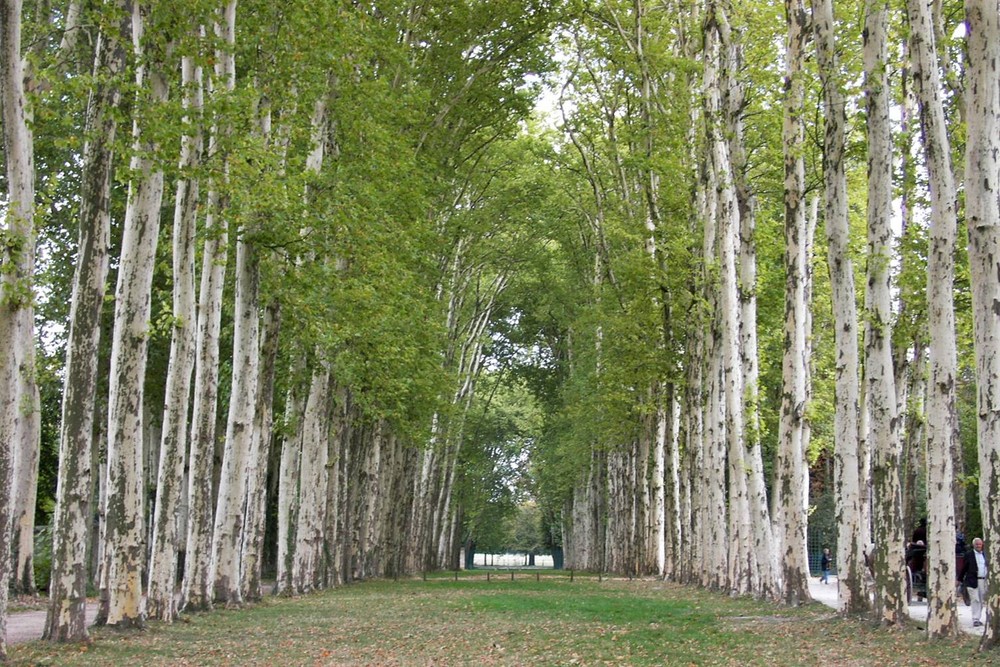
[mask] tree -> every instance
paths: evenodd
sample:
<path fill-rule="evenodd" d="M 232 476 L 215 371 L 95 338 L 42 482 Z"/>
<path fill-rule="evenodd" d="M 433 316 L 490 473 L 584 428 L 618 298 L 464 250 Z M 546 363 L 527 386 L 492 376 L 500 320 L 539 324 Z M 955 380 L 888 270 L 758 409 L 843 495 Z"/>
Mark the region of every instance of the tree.
<path fill-rule="evenodd" d="M 92 516 L 90 504 L 93 493 L 94 476 L 91 468 L 94 450 L 95 400 L 99 384 L 98 353 L 101 334 L 101 312 L 105 296 L 109 257 L 111 168 L 118 118 L 116 110 L 121 98 L 121 87 L 131 29 L 131 17 L 120 2 L 99 33 L 94 58 L 95 85 L 91 91 L 87 107 L 80 190 L 78 259 L 73 281 L 60 433 L 58 482 L 53 520 L 53 553 L 49 608 L 43 637 L 55 641 L 82 641 L 87 639 L 85 609 L 88 580 L 86 563 L 88 539 Z"/>
<path fill-rule="evenodd" d="M 1000 183 L 1000 119 L 997 102 L 1000 97 L 1000 81 L 994 65 L 1000 61 L 1000 5 L 994 0 L 966 0 L 965 5 L 969 31 L 966 106 L 968 128 L 966 162 L 966 217 L 969 234 L 969 250 L 973 295 L 978 414 L 977 427 L 980 472 L 979 489 L 988 553 L 991 563 L 1000 563 L 1000 509 L 993 500 L 1000 489 L 1000 405 L 997 399 L 1000 353 L 1000 339 L 997 335 L 995 305 L 1000 299 L 1000 285 L 997 261 L 1000 257 L 1000 200 L 996 191 Z M 995 650 L 1000 643 L 1000 598 L 993 594 L 989 599 L 989 619 L 982 643 L 982 648 Z M 988 571 L 990 590 L 997 590 L 1000 580 L 996 566 Z"/>
<path fill-rule="evenodd" d="M 806 416 L 808 360 L 806 343 L 807 270 L 811 234 L 807 228 L 805 188 L 803 101 L 804 90 L 803 71 L 804 48 L 807 38 L 808 17 L 803 3 L 798 0 L 788 0 L 785 5 L 788 32 L 786 46 L 786 88 L 783 137 L 785 161 L 785 264 L 786 278 L 783 371 L 776 500 L 779 510 L 773 518 L 784 529 L 779 540 L 784 587 L 783 598 L 786 604 L 795 605 L 811 600 L 807 587 L 808 567 L 805 551 L 805 488 Z"/>
<path fill-rule="evenodd" d="M 25 365 L 32 363 L 33 340 L 32 277 L 34 266 L 35 223 L 34 218 L 35 193 L 32 137 L 29 127 L 30 111 L 24 88 L 24 65 L 21 52 L 22 3 L 18 0 L 8 0 L 0 6 L 0 99 L 2 110 L 3 146 L 6 182 L 4 223 L 0 230 L 3 241 L 0 253 L 0 339 L 6 342 L 0 355 L 0 486 L 3 490 L 0 494 L 0 630 L 6 627 L 8 585 L 11 574 L 11 532 L 15 501 L 12 494 L 18 456 L 16 449 L 24 446 L 24 421 L 33 416 L 24 412 L 24 401 L 35 397 L 23 394 Z M 5 633 L 0 638 L 0 659 L 6 658 Z"/>
<path fill-rule="evenodd" d="M 220 192 L 225 186 L 228 156 L 220 148 L 227 133 L 226 119 L 216 114 L 208 141 L 206 159 L 220 162 L 210 181 L 207 195 L 205 224 L 206 241 L 202 250 L 202 269 L 200 282 L 192 422 L 188 463 L 189 472 L 188 501 L 189 513 L 181 607 L 189 606 L 196 610 L 211 610 L 215 594 L 215 576 L 213 538 L 214 499 L 212 465 L 215 443 L 216 415 L 219 387 L 219 351 L 224 283 L 228 253 L 228 223 Z M 214 74 L 210 90 L 222 98 L 235 88 L 235 65 L 232 51 L 235 37 L 236 0 L 230 0 L 216 18 L 215 34 L 219 43 L 215 56 Z"/>
<path fill-rule="evenodd" d="M 928 355 L 929 377 L 927 388 L 928 548 L 930 555 L 928 595 L 932 605 L 928 620 L 928 636 L 941 637 L 955 634 L 957 622 L 952 552 L 955 542 L 954 505 L 949 491 L 953 486 L 952 453 L 958 434 L 956 391 L 957 366 L 954 303 L 954 258 L 957 227 L 957 197 L 938 64 L 934 24 L 927 3 L 914 0 L 908 3 L 913 80 L 919 105 L 925 164 L 928 173 L 930 196 L 930 246 L 928 251 L 927 295 L 930 344 Z M 898 471 L 900 454 L 897 442 L 884 442 L 876 477 L 884 479 L 876 524 L 886 531 L 883 536 L 890 555 L 885 572 L 889 574 L 903 540 Z M 902 604 L 894 599 L 899 585 L 893 577 L 887 577 L 881 618 L 888 622 L 898 621 L 903 613 Z"/>
<path fill-rule="evenodd" d="M 133 122 L 133 155 L 129 166 L 134 176 L 130 181 L 116 291 L 110 374 L 108 429 L 108 457 L 105 548 L 102 576 L 101 619 L 109 625 L 123 627 L 143 626 L 145 622 L 141 575 L 145 562 L 145 502 L 143 456 L 143 398 L 148 346 L 147 335 L 155 254 L 159 231 L 159 220 L 164 181 L 163 168 L 154 161 L 158 147 L 148 127 L 137 118 Z M 140 3 L 131 6 L 134 49 L 139 60 L 149 56 L 149 61 L 136 68 L 136 89 L 147 92 L 149 104 L 163 104 L 167 99 L 168 83 L 161 69 L 163 60 L 155 44 L 145 32 Z M 147 100 L 137 99 L 141 106 Z"/>
<path fill-rule="evenodd" d="M 147 600 L 147 610 L 150 617 L 171 622 L 178 613 L 174 592 L 176 576 L 179 535 L 178 507 L 181 497 L 187 446 L 188 420 L 195 346 L 197 318 L 195 296 L 195 239 L 199 181 L 192 173 L 199 163 L 202 140 L 200 127 L 202 102 L 202 73 L 193 56 L 184 55 L 181 65 L 185 107 L 190 128 L 181 139 L 180 177 L 177 182 L 173 226 L 173 327 L 157 478 Z"/>
<path fill-rule="evenodd" d="M 869 423 L 868 440 L 875 450 L 875 538 L 878 545 L 876 560 L 876 609 L 880 621 L 890 623 L 899 622 L 899 548 L 902 543 L 901 516 L 892 499 L 898 492 L 898 456 L 892 458 L 899 445 L 896 407 L 897 403 L 891 351 L 891 321 L 889 251 L 891 239 L 891 154 L 888 77 L 885 65 L 887 54 L 887 8 L 882 4 L 870 3 L 866 5 L 865 64 L 868 125 L 868 316 L 865 334 L 866 344 L 865 359 Z"/>

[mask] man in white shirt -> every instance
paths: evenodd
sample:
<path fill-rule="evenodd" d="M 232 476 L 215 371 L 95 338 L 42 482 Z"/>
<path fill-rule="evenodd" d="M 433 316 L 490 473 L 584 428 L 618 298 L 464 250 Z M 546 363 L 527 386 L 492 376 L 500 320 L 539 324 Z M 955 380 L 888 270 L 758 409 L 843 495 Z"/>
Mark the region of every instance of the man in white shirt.
<path fill-rule="evenodd" d="M 983 540 L 977 537 L 973 541 L 973 549 L 966 553 L 965 564 L 965 583 L 970 596 L 973 625 L 977 627 L 982 625 L 981 618 L 987 591 L 988 560 L 983 550 Z"/>

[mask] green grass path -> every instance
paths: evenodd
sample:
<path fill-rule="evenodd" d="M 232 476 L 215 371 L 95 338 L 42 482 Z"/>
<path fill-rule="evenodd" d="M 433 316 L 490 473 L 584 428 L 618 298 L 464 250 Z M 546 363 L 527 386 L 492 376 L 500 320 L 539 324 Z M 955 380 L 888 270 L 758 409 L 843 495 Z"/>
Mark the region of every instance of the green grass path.
<path fill-rule="evenodd" d="M 151 623 L 147 631 L 124 633 L 98 628 L 90 645 L 54 646 L 40 641 L 9 647 L 12 665 L 691 665 L 996 665 L 997 656 L 977 654 L 973 637 L 929 644 L 918 630 L 884 631 L 861 621 L 840 619 L 829 607 L 816 603 L 796 610 L 653 580 L 632 581 L 589 577 L 518 575 L 513 582 L 508 574 L 486 580 L 482 570 L 473 576 L 366 582 L 298 598 L 272 598 L 248 608 L 187 615 L 174 624 Z"/>

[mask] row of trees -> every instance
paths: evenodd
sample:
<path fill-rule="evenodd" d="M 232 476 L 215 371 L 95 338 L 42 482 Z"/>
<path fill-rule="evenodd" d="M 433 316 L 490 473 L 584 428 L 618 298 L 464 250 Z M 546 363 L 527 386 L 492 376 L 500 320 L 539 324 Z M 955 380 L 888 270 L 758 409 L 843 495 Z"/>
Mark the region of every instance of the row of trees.
<path fill-rule="evenodd" d="M 527 238 L 526 205 L 510 191 L 494 200 L 492 182 L 508 165 L 496 146 L 515 133 L 538 87 L 527 80 L 548 68 L 547 43 L 553 8 L 547 4 L 495 3 L 484 13 L 475 4 L 198 2 L 14 2 L 3 3 L 5 183 L 2 442 L 0 470 L 14 492 L 1 503 L 4 524 L 17 526 L 17 591 L 31 590 L 31 524 L 38 471 L 57 459 L 49 612 L 44 636 L 55 641 L 85 639 L 85 596 L 95 583 L 100 594 L 99 622 L 121 627 L 142 626 L 148 617 L 172 621 L 180 611 L 259 599 L 265 557 L 273 564 L 278 593 L 298 593 L 359 578 L 410 572 L 457 563 L 463 513 L 455 501 L 465 425 L 483 366 L 487 327 Z M 62 383 L 61 416 L 46 414 L 59 436 L 41 449 L 41 379 Z M 50 365 L 61 369 L 51 377 L 36 370 Z"/>
<path fill-rule="evenodd" d="M 575 226 L 555 225 L 549 240 L 564 256 L 558 296 L 534 306 L 524 335 L 547 352 L 548 383 L 536 385 L 548 408 L 547 432 L 536 447 L 541 501 L 561 523 L 568 567 L 657 574 L 730 592 L 799 603 L 809 599 L 806 530 L 813 463 L 831 462 L 841 603 L 848 613 L 870 614 L 887 625 L 906 619 L 903 549 L 909 527 L 925 512 L 930 526 L 930 637 L 956 634 L 954 550 L 957 530 L 985 531 L 987 543 L 996 542 L 994 408 L 996 315 L 988 315 L 997 276 L 989 249 L 997 218 L 997 107 L 999 79 L 988 70 L 997 28 L 997 3 L 909 3 L 904 8 L 878 2 L 694 3 L 627 1 L 589 5 L 559 33 L 564 70 L 558 90 L 561 115 L 551 161 Z M 864 564 L 865 552 L 875 557 L 874 606 Z M 959 427 L 960 408 L 969 418 L 963 450 Z M 996 619 L 986 632 L 985 645 L 996 644 Z"/>
<path fill-rule="evenodd" d="M 100 622 L 123 627 L 258 598 L 269 570 L 279 593 L 300 593 L 357 579 L 457 566 L 462 543 L 483 539 L 528 496 L 536 497 L 547 540 L 564 547 L 566 567 L 644 574 L 797 604 L 808 600 L 806 534 L 812 462 L 832 460 L 842 601 L 846 611 L 902 623 L 904 526 L 926 507 L 930 525 L 932 637 L 956 633 L 953 575 L 956 524 L 975 526 L 976 516 L 956 494 L 978 469 L 981 524 L 994 561 L 1000 558 L 993 423 L 996 253 L 998 154 L 997 2 L 866 3 L 590 2 L 270 3 L 70 2 L 67 6 L 4 0 L 2 81 L 6 207 L 3 254 L 0 471 L 13 493 L 0 506 L 15 590 L 29 590 L 34 486 L 57 460 L 51 524 L 54 543 L 47 638 L 82 640 L 87 586 L 100 590 Z M 976 387 L 974 461 L 963 455 L 958 426 L 961 388 Z M 549 72 L 552 105 L 541 122 L 527 120 Z M 863 551 L 874 542 L 875 608 L 864 583 Z M 986 643 L 1000 636 L 996 597 Z"/>

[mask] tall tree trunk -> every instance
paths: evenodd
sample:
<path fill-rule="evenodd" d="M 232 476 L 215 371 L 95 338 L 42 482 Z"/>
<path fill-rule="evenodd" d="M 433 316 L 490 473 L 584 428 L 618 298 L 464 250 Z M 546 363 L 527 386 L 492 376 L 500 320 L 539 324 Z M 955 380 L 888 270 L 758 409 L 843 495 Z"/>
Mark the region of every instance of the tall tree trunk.
<path fill-rule="evenodd" d="M 195 130 L 181 139 L 180 177 L 177 181 L 173 228 L 173 329 L 167 377 L 162 436 L 160 447 L 149 571 L 149 586 L 147 596 L 147 610 L 150 617 L 171 622 L 178 612 L 174 597 L 179 543 L 179 510 L 187 449 L 188 421 L 192 373 L 194 368 L 197 318 L 195 295 L 195 238 L 199 182 L 189 174 L 200 163 L 201 134 L 198 130 L 202 105 L 201 70 L 192 56 L 183 56 L 182 61 L 182 81 L 187 118 Z"/>
<path fill-rule="evenodd" d="M 354 483 L 351 473 L 354 457 L 353 447 L 355 410 L 349 391 L 342 387 L 331 388 L 332 397 L 327 401 L 326 418 L 331 426 L 326 430 L 330 434 L 326 448 L 327 460 L 326 498 L 321 518 L 326 559 L 323 569 L 320 585 L 333 586 L 351 581 L 353 576 L 352 563 L 354 534 L 351 529 L 355 510 L 352 501 L 358 492 L 358 485 Z"/>
<path fill-rule="evenodd" d="M 695 473 L 699 476 L 698 508 L 692 508 L 699 516 L 700 537 L 694 538 L 705 547 L 699 573 L 701 585 L 718 590 L 726 585 L 728 558 L 728 545 L 726 501 L 726 461 L 724 381 L 722 377 L 722 343 L 721 336 L 720 287 L 717 271 L 720 261 L 718 256 L 720 199 L 717 192 L 721 187 L 712 154 L 715 148 L 714 142 L 708 141 L 705 145 L 704 163 L 702 171 L 704 198 L 701 202 L 702 236 L 702 254 L 701 289 L 706 308 L 703 357 L 693 363 L 704 364 L 703 388 L 704 399 L 697 408 L 703 412 L 703 427 L 701 435 L 702 465 Z M 706 97 L 718 86 L 718 46 L 706 52 L 703 87 Z M 705 116 L 706 131 L 716 119 Z"/>
<path fill-rule="evenodd" d="M 323 569 L 326 564 L 324 550 L 325 541 L 324 528 L 329 470 L 328 465 L 328 436 L 329 432 L 327 414 L 330 397 L 330 368 L 325 362 L 318 362 L 318 367 L 313 375 L 301 427 L 302 449 L 300 467 L 299 498 L 294 559 L 292 571 L 293 590 L 297 595 L 320 588 L 323 578 Z"/>
<path fill-rule="evenodd" d="M 802 0 L 786 0 L 787 40 L 783 138 L 785 170 L 784 194 L 785 206 L 785 263 L 786 273 L 783 371 L 776 495 L 780 513 L 775 519 L 782 532 L 780 552 L 784 603 L 797 606 L 811 599 L 808 589 L 808 565 L 806 557 L 805 472 L 805 430 L 808 362 L 806 342 L 807 306 L 806 295 L 808 234 L 806 221 L 803 106 L 804 96 L 803 65 L 807 35 L 808 16 Z"/>
<path fill-rule="evenodd" d="M 259 322 L 258 310 L 259 268 L 255 250 L 249 241 L 241 237 L 237 242 L 236 257 L 236 309 L 233 339 L 233 372 L 229 411 L 216 510 L 212 544 L 212 570 L 214 574 L 215 600 L 225 602 L 227 607 L 242 605 L 241 567 L 241 552 L 248 457 L 254 435 L 258 382 Z"/>
<path fill-rule="evenodd" d="M 32 138 L 29 126 L 30 112 L 24 86 L 24 66 L 21 54 L 21 21 L 22 3 L 18 0 L 5 0 L 0 7 L 0 104 L 2 108 L 3 151 L 6 181 L 6 203 L 4 224 L 0 228 L 4 241 L 0 253 L 0 265 L 4 266 L 0 280 L 0 341 L 4 341 L 0 355 L 0 661 L 6 658 L 6 629 L 8 590 L 12 563 L 10 557 L 12 523 L 16 502 L 12 495 L 12 484 L 15 480 L 15 465 L 19 457 L 15 450 L 23 445 L 18 436 L 24 433 L 20 424 L 28 417 L 22 409 L 23 389 L 22 366 L 31 361 L 34 342 L 31 327 L 35 235 L 34 226 L 34 167 Z"/>
<path fill-rule="evenodd" d="M 136 152 L 130 167 L 137 177 L 130 184 L 116 294 L 109 395 L 108 486 L 103 590 L 101 615 L 108 625 L 123 627 L 143 626 L 145 622 L 141 575 L 145 562 L 145 499 L 143 461 L 143 404 L 150 312 L 151 287 L 158 234 L 164 174 L 147 155 L 158 148 L 144 136 L 140 120 L 133 124 L 133 136 Z M 167 98 L 167 83 L 160 72 L 151 70 L 146 84 L 146 65 L 137 68 L 136 83 L 140 91 L 148 84 L 151 102 L 161 105 Z M 139 4 L 133 6 L 133 39 L 137 58 L 142 60 L 143 29 Z"/>
<path fill-rule="evenodd" d="M 664 578 L 675 581 L 679 580 L 681 572 L 682 543 L 686 540 L 689 527 L 684 510 L 681 459 L 680 403 L 677 398 L 677 384 L 671 383 L 666 385 L 667 389 L 666 395 L 663 399 L 666 416 L 664 423 L 668 450 L 666 454 L 668 487 L 665 496 L 665 547 Z"/>
<path fill-rule="evenodd" d="M 983 648 L 996 649 L 1000 642 L 1000 597 L 995 593 L 1000 587 L 1000 503 L 995 502 L 1000 495 L 1000 338 L 996 326 L 996 311 L 1000 298 L 1000 157 L 1000 78 L 996 69 L 1000 60 L 1000 4 L 995 0 L 965 0 L 966 16 L 969 27 L 966 106 L 968 125 L 966 164 L 966 217 L 969 234 L 969 249 L 972 286 L 977 378 L 977 430 L 980 468 L 979 489 L 987 552 L 990 564 L 988 587 L 994 593 L 988 597 L 987 625 L 982 644 Z"/>
<path fill-rule="evenodd" d="M 846 111 L 835 36 L 836 28 L 832 0 L 815 0 L 813 10 L 819 67 L 822 80 L 825 117 L 825 132 L 823 164 L 826 224 L 828 243 L 828 262 L 832 292 L 836 353 L 836 383 L 834 481 L 838 501 L 836 509 L 838 538 L 837 557 L 840 601 L 844 612 L 850 614 L 862 612 L 869 606 L 863 587 L 863 547 L 860 530 L 858 447 L 859 443 L 859 359 L 854 274 L 850 248 L 846 174 L 844 162 Z"/>
<path fill-rule="evenodd" d="M 897 390 L 897 413 L 902 419 L 901 431 L 903 439 L 901 483 L 902 487 L 902 512 L 904 527 L 916 524 L 918 513 L 918 487 L 925 468 L 923 423 L 925 419 L 923 404 L 926 392 L 920 388 L 922 384 L 917 367 L 922 362 L 926 349 L 926 332 L 923 325 L 923 308 L 919 308 L 921 321 L 918 326 L 915 303 L 909 290 L 899 289 L 895 332 L 907 332 L 902 335 L 893 334 L 899 341 L 893 348 L 895 385 Z M 907 277 L 913 272 L 914 249 L 919 245 L 912 236 L 918 228 L 915 222 L 914 204 L 917 200 L 916 153 L 915 129 L 919 123 L 917 104 L 911 83 L 911 71 L 908 38 L 901 42 L 901 60 L 906 64 L 900 71 L 900 96 L 902 100 L 895 152 L 899 155 L 901 175 L 898 194 L 901 224 L 899 239 L 899 282 L 901 286 L 910 282 Z M 961 525 L 956 514 L 956 526 Z"/>
<path fill-rule="evenodd" d="M 956 540 L 954 508 L 950 491 L 954 483 L 951 453 L 958 436 L 958 419 L 956 401 L 957 364 L 954 307 L 954 258 L 957 221 L 957 200 L 937 57 L 933 18 L 926 0 L 908 0 L 913 78 L 920 110 L 925 162 L 928 174 L 931 205 L 927 283 L 929 346 L 928 361 L 930 373 L 927 404 L 928 544 L 929 564 L 928 595 L 930 602 L 928 633 L 930 637 L 945 637 L 958 633 L 955 597 L 954 545 Z M 884 501 L 896 501 L 895 515 L 883 514 L 881 520 L 890 532 L 885 537 L 901 545 L 903 540 L 898 478 L 889 477 L 890 485 L 875 491 Z M 900 457 L 899 444 L 894 441 L 883 461 L 889 474 L 898 470 Z"/>
<path fill-rule="evenodd" d="M 742 116 L 746 99 L 743 88 L 737 77 L 743 62 L 743 48 L 738 34 L 733 34 L 730 27 L 725 70 L 727 132 L 732 175 L 739 215 L 738 275 L 737 284 L 739 303 L 739 334 L 740 374 L 743 386 L 743 429 L 752 543 L 751 549 L 755 557 L 755 571 L 751 587 L 754 594 L 763 598 L 774 598 L 777 594 L 777 561 L 774 554 L 772 528 L 768 503 L 761 442 L 759 409 L 757 319 L 756 201 L 746 177 L 747 160 L 744 142 L 744 125 Z"/>
<path fill-rule="evenodd" d="M 887 57 L 887 3 L 871 0 L 866 9 L 865 60 L 868 124 L 868 273 L 866 333 L 866 400 L 868 419 L 868 441 L 875 452 L 876 469 L 874 495 L 877 500 L 874 509 L 876 556 L 876 611 L 879 620 L 888 623 L 898 622 L 897 601 L 893 598 L 898 592 L 902 541 L 899 472 L 899 433 L 898 406 L 891 346 L 891 311 L 890 258 L 892 235 L 890 221 L 892 202 L 892 143 L 890 133 L 890 88 L 885 64 Z"/>
<path fill-rule="evenodd" d="M 277 575 L 275 585 L 275 593 L 284 595 L 293 593 L 293 580 L 295 545 L 295 528 L 297 519 L 299 490 L 298 486 L 302 443 L 301 437 L 300 418 L 302 406 L 298 390 L 293 386 L 287 394 L 285 411 L 284 426 L 285 437 L 282 444 L 280 464 L 277 509 Z"/>
<path fill-rule="evenodd" d="M 211 575 L 214 583 L 214 598 L 230 607 L 242 605 L 240 561 L 246 482 L 247 455 L 253 438 L 254 416 L 258 375 L 259 319 L 258 313 L 259 267 L 255 249 L 245 237 L 247 229 L 240 229 L 236 244 L 235 291 L 232 382 L 227 427 L 220 473 L 212 541 Z M 222 34 L 225 44 L 232 44 L 235 39 L 235 0 L 227 5 Z M 224 66 L 227 90 L 234 90 L 234 55 L 227 52 Z"/>
<path fill-rule="evenodd" d="M 182 608 L 189 607 L 194 610 L 210 610 L 214 602 L 213 529 L 214 505 L 213 482 L 213 466 L 219 374 L 219 342 L 224 284 L 228 251 L 228 224 L 221 200 L 219 183 L 213 183 L 208 191 L 205 221 L 206 239 L 204 246 L 200 289 L 191 439 L 189 460 L 189 516 L 184 580 L 182 590 Z M 232 52 L 220 49 L 216 54 L 213 85 L 231 92 L 235 86 L 235 68 Z M 235 37 L 236 0 L 229 0 L 222 13 L 222 22 L 215 25 L 216 36 L 225 44 L 233 45 Z M 219 157 L 219 142 L 224 130 L 217 119 L 210 138 L 207 154 L 209 160 Z M 217 178 L 225 181 L 228 170 L 224 157 Z"/>
<path fill-rule="evenodd" d="M 211 575 L 212 534 L 214 510 L 213 470 L 219 374 L 219 341 L 228 237 L 225 219 L 220 210 L 218 190 L 212 189 L 208 194 L 205 228 L 208 236 L 204 245 L 199 301 L 190 449 L 188 459 L 188 504 L 189 510 L 185 557 L 185 570 L 182 588 L 182 608 L 198 611 L 211 610 L 214 598 L 213 582 Z"/>
<path fill-rule="evenodd" d="M 666 488 L 665 484 L 667 471 L 666 460 L 668 448 L 668 438 L 672 431 L 672 406 L 667 402 L 666 385 L 661 383 L 657 389 L 653 392 L 656 410 L 654 417 L 654 439 L 651 490 L 651 540 L 653 549 L 652 562 L 656 574 L 663 578 L 666 574 L 668 527 Z"/>
<path fill-rule="evenodd" d="M 102 308 L 105 296 L 108 269 L 110 177 L 117 122 L 116 112 L 120 98 L 120 77 L 125 67 L 130 20 L 121 3 L 117 8 L 124 15 L 119 35 L 98 34 L 94 67 L 96 85 L 88 100 L 81 180 L 78 256 L 73 282 L 60 432 L 59 459 L 55 509 L 52 521 L 53 542 L 49 605 L 43 637 L 55 641 L 85 641 L 87 637 L 85 610 L 88 577 L 87 556 L 92 514 L 91 509 L 94 481 L 92 462 L 95 458 L 95 399 L 98 387 L 98 366 Z"/>
<path fill-rule="evenodd" d="M 297 540 L 296 529 L 300 504 L 300 495 L 304 491 L 299 487 L 302 459 L 302 405 L 300 389 L 294 386 L 287 393 L 285 420 L 285 438 L 283 442 L 279 470 L 277 538 L 278 546 L 278 569 L 275 593 L 288 594 L 295 592 L 294 583 L 295 556 Z M 314 105 L 311 120 L 311 149 L 306 159 L 305 167 L 308 174 L 318 174 L 323 166 L 329 120 L 327 95 L 322 95 Z M 304 356 L 300 351 L 295 376 L 299 376 L 305 364 Z M 307 204 L 309 193 L 307 189 L 303 195 Z"/>
<path fill-rule="evenodd" d="M 706 112 L 711 167 L 716 183 L 720 293 L 719 301 L 722 366 L 721 380 L 724 392 L 726 454 L 728 461 L 728 566 L 727 585 L 731 594 L 744 595 L 757 591 L 759 573 L 758 554 L 753 548 L 744 428 L 744 389 L 740 351 L 741 313 L 737 259 L 742 224 L 734 177 L 730 135 L 734 126 L 728 97 L 735 92 L 734 80 L 737 54 L 731 42 L 732 35 L 723 3 L 711 2 L 706 14 L 708 35 L 706 59 L 715 61 L 717 79 L 711 86 L 706 76 L 705 94 L 708 101 Z M 706 62 L 706 73 L 713 66 Z"/>
<path fill-rule="evenodd" d="M 267 481 L 271 456 L 273 417 L 273 400 L 281 317 L 280 303 L 275 297 L 266 305 L 259 352 L 260 364 L 257 378 L 256 401 L 251 441 L 247 458 L 247 481 L 245 495 L 241 550 L 241 582 L 244 600 L 257 601 L 262 597 L 262 570 L 267 504 Z M 280 170 L 284 175 L 287 156 L 286 129 L 277 132 L 277 141 L 271 137 L 271 112 L 269 103 L 264 103 L 259 122 L 261 134 L 267 144 L 275 146 L 282 152 Z"/>
<path fill-rule="evenodd" d="M 262 568 L 267 490 L 266 486 L 271 446 L 273 418 L 273 399 L 281 317 L 279 301 L 273 300 L 265 309 L 263 330 L 260 348 L 260 361 L 253 441 L 248 455 L 246 503 L 241 551 L 243 596 L 247 601 L 259 601 L 262 596 Z"/>
<path fill-rule="evenodd" d="M 12 572 L 11 591 L 17 595 L 36 595 L 34 573 L 34 534 L 40 452 L 41 420 L 39 391 L 35 375 L 34 324 L 33 308 L 23 308 L 20 313 L 20 335 L 32 345 L 21 350 L 26 354 L 18 368 L 20 403 L 20 413 L 19 427 L 13 441 L 14 452 L 13 479 L 11 490 L 13 495 L 12 540 Z"/>

